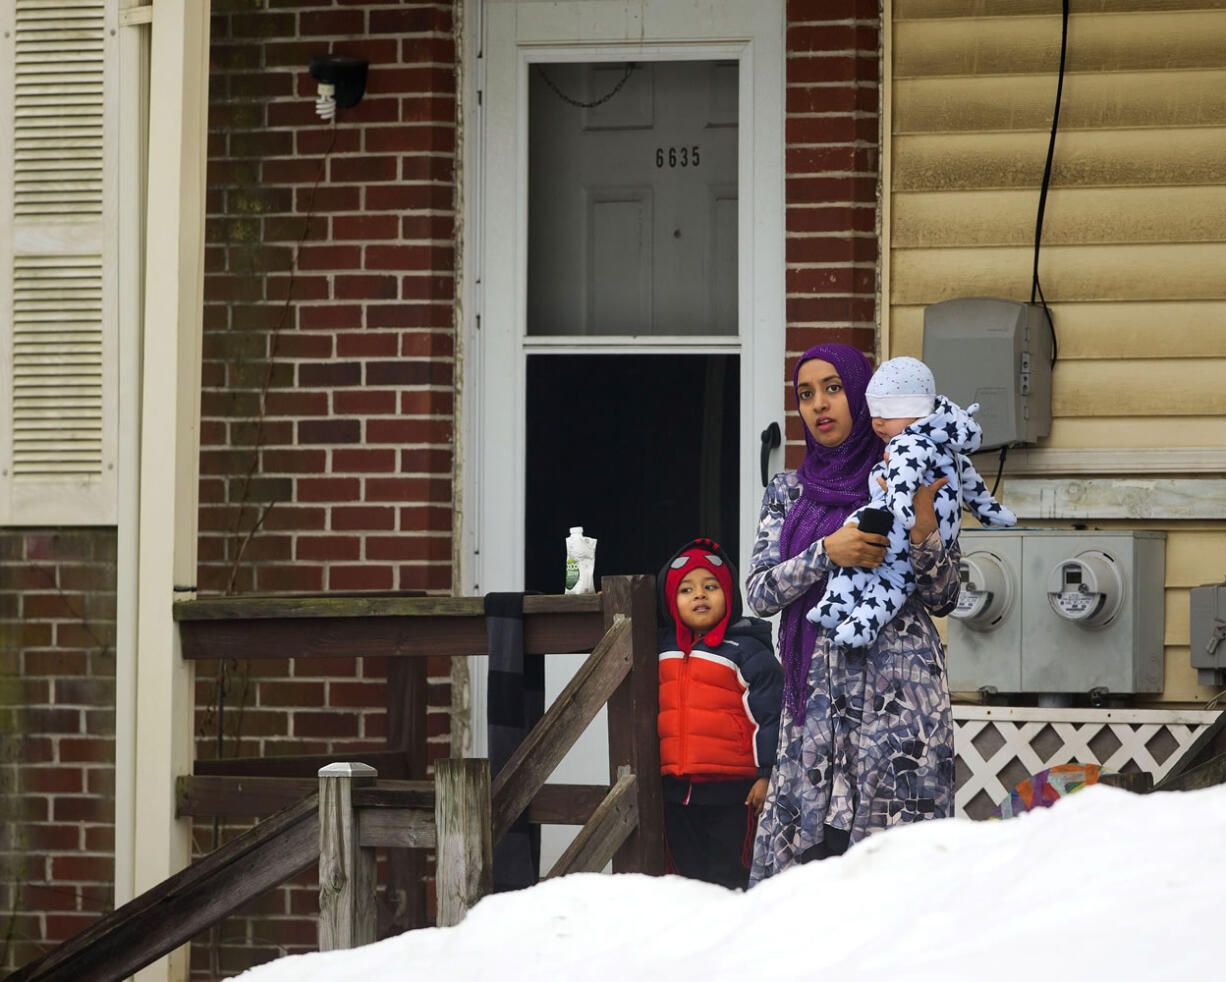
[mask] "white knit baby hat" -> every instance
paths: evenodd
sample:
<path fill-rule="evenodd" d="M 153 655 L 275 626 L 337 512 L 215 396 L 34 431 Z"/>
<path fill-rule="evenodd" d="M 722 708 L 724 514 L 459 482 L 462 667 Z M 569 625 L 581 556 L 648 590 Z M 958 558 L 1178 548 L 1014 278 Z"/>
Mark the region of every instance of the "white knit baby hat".
<path fill-rule="evenodd" d="M 865 391 L 866 399 L 871 416 L 888 419 L 905 418 L 922 418 L 933 414 L 935 403 L 935 382 L 931 371 L 924 363 L 914 358 L 904 356 L 891 359 L 881 364 L 874 373 Z"/>

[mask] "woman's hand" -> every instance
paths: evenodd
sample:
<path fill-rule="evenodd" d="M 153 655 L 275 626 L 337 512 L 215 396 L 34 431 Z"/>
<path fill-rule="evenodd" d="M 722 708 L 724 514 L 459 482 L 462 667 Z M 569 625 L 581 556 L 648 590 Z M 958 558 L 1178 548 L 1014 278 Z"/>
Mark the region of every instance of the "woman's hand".
<path fill-rule="evenodd" d="M 885 536 L 860 531 L 859 526 L 852 524 L 846 524 L 823 538 L 824 551 L 831 562 L 840 567 L 854 567 L 875 568 L 883 561 L 889 541 Z"/>
<path fill-rule="evenodd" d="M 909 533 L 911 543 L 916 544 L 922 543 L 938 526 L 934 505 L 934 498 L 937 491 L 948 483 L 948 478 L 942 477 L 928 485 L 922 486 L 917 490 L 913 500 L 913 505 L 916 515 L 915 522 Z"/>

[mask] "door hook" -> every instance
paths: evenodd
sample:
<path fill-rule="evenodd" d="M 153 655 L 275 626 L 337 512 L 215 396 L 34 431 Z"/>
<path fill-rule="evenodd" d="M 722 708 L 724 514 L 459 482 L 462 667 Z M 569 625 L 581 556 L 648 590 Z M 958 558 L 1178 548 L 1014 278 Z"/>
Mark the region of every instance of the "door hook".
<path fill-rule="evenodd" d="M 769 483 L 769 459 L 771 451 L 781 445 L 781 432 L 778 423 L 772 421 L 761 433 L 761 473 L 762 483 L 765 488 Z"/>

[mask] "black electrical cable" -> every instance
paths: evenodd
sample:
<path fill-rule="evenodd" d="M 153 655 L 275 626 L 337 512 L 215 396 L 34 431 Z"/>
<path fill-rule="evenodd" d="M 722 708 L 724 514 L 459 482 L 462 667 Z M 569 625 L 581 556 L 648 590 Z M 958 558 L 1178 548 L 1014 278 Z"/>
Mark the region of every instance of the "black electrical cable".
<path fill-rule="evenodd" d="M 1050 182 L 1054 152 L 1054 148 L 1058 127 L 1066 60 L 1069 16 L 1069 0 L 1062 0 L 1062 31 L 1057 88 L 1048 148 L 1041 185 L 1035 226 L 1034 253 L 1030 302 L 1034 303 L 1037 295 L 1045 313 L 1052 341 L 1051 363 L 1054 367 L 1057 355 L 1057 341 L 1051 314 L 1042 291 L 1039 276 L 1039 259 L 1046 200 Z"/>
<path fill-rule="evenodd" d="M 1003 472 L 1004 465 L 1007 454 L 1009 448 L 1008 444 L 1001 447 L 997 472 L 991 492 L 991 496 L 995 498 Z"/>
<path fill-rule="evenodd" d="M 1042 307 L 1049 330 L 1052 346 L 1050 364 L 1054 367 L 1058 349 L 1054 323 L 1041 286 L 1039 274 L 1039 260 L 1046 201 L 1050 183 L 1054 153 L 1054 148 L 1058 127 L 1066 62 L 1070 0 L 1062 0 L 1062 31 L 1056 95 L 1048 146 L 1040 190 L 1035 226 L 1031 294 L 1029 303 L 1034 304 L 1037 297 Z M 995 497 L 1002 476 L 1009 445 L 1001 446 L 997 472 L 991 493 Z"/>

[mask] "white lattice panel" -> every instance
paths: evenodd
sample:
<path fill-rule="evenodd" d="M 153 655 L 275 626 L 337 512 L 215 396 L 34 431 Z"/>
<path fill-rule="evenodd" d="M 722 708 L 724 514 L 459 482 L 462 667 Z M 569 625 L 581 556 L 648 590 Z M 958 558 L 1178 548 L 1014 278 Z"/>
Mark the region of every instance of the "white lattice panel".
<path fill-rule="evenodd" d="M 1047 768 L 1064 763 L 1095 763 L 1111 771 L 1150 772 L 1156 782 L 1166 775 L 1203 730 L 1216 719 L 1221 711 L 1057 709 L 955 706 L 954 715 L 957 766 L 956 815 L 983 819 L 1023 780 Z"/>

